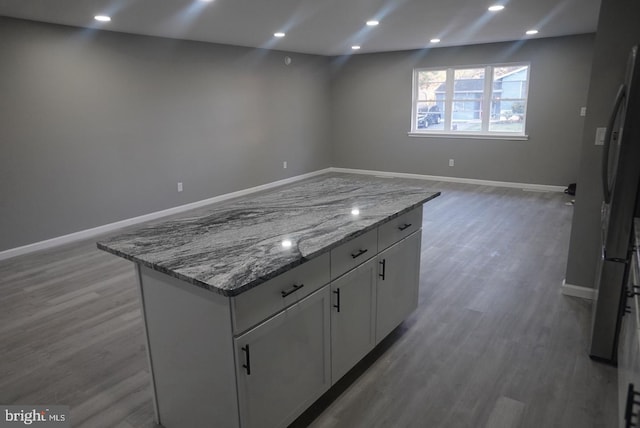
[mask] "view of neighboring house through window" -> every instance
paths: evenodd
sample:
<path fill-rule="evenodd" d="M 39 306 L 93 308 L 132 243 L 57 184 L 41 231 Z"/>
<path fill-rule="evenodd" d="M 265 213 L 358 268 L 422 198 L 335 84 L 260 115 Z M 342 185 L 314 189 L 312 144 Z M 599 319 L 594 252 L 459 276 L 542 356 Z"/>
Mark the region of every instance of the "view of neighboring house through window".
<path fill-rule="evenodd" d="M 414 77 L 412 131 L 417 134 L 428 133 L 462 135 L 525 135 L 526 111 L 528 91 L 529 64 L 511 64 L 432 69 L 414 69 Z"/>

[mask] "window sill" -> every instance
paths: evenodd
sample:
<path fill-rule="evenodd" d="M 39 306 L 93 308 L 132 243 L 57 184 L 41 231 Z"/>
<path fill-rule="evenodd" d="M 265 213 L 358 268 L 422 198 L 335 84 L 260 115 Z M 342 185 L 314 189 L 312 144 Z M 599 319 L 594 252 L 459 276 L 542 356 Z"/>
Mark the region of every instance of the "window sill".
<path fill-rule="evenodd" d="M 413 137 L 424 137 L 431 138 L 435 137 L 440 138 L 469 139 L 477 139 L 500 140 L 525 141 L 529 139 L 528 135 L 499 134 L 487 134 L 465 133 L 448 133 L 426 132 L 408 132 L 408 136 Z"/>

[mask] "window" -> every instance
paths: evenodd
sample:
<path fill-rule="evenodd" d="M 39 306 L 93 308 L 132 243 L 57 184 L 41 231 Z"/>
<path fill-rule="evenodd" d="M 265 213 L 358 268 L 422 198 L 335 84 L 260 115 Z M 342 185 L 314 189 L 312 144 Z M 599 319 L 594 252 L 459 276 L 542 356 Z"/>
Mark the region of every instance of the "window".
<path fill-rule="evenodd" d="M 427 69 L 414 69 L 412 120 L 412 135 L 444 134 L 449 135 L 489 136 L 500 137 L 525 136 L 526 113 L 529 75 L 529 63 L 466 67 Z"/>

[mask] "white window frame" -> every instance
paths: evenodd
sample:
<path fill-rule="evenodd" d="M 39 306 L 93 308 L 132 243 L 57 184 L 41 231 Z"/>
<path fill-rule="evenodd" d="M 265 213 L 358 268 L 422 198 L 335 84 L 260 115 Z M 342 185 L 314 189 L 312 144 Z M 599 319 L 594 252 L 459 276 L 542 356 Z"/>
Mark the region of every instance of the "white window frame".
<path fill-rule="evenodd" d="M 505 63 L 457 66 L 453 67 L 439 67 L 417 68 L 413 69 L 412 87 L 411 131 L 407 135 L 417 137 L 471 138 L 486 139 L 527 140 L 526 127 L 529 99 L 529 84 L 531 77 L 531 62 L 516 62 L 514 63 Z M 485 68 L 485 74 L 483 90 L 482 112 L 490 112 L 493 95 L 493 75 L 495 67 L 511 67 L 514 66 L 528 66 L 527 79 L 525 83 L 527 96 L 525 104 L 522 132 L 498 132 L 489 130 L 490 114 L 483 114 L 480 131 L 451 131 L 452 109 L 454 98 L 454 79 L 455 71 L 476 68 Z M 445 70 L 447 74 L 444 119 L 444 130 L 417 129 L 417 111 L 419 100 L 418 76 L 420 72 Z"/>

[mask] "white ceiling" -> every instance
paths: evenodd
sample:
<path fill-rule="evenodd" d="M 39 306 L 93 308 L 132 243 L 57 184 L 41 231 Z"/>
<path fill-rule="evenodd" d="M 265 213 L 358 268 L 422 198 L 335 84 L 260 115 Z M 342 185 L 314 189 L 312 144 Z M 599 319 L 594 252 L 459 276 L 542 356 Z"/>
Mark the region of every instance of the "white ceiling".
<path fill-rule="evenodd" d="M 200 0 L 0 0 L 0 15 L 75 26 L 106 29 L 114 31 L 282 50 L 327 55 L 352 54 L 351 46 L 357 44 L 362 46 L 360 53 L 426 48 L 433 37 L 443 39 L 439 46 L 452 46 L 524 39 L 525 30 L 536 28 L 541 31 L 535 37 L 548 37 L 595 32 L 600 4 L 600 0 L 413 0 L 214 0 L 207 2 Z M 493 3 L 505 4 L 505 9 L 497 13 L 489 13 L 486 8 Z M 99 23 L 92 18 L 98 14 L 110 15 L 113 20 L 108 23 Z M 366 27 L 365 21 L 376 18 L 381 23 L 376 27 Z M 286 32 L 286 37 L 277 40 L 272 34 L 278 31 Z"/>

